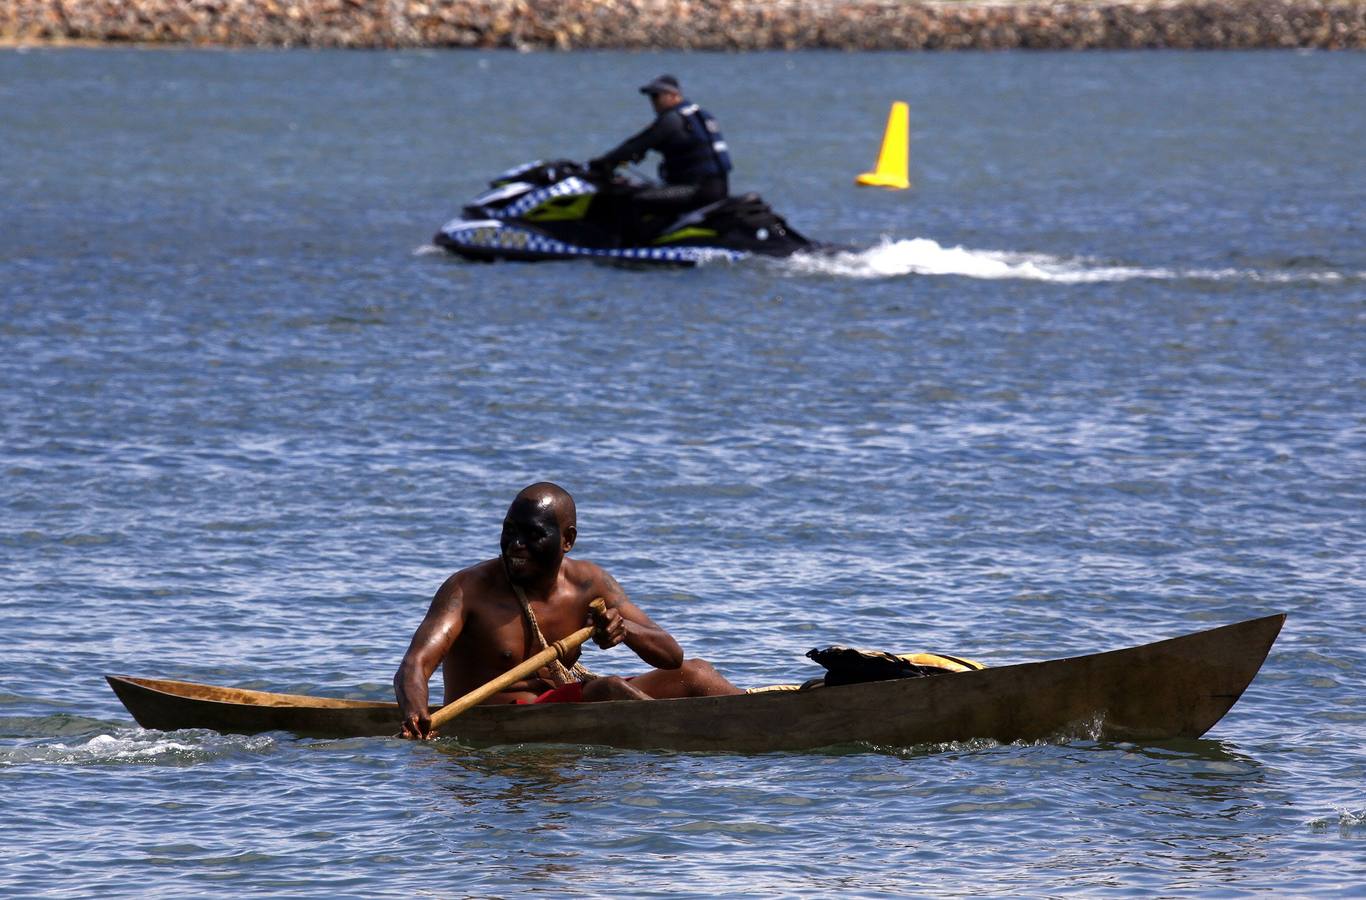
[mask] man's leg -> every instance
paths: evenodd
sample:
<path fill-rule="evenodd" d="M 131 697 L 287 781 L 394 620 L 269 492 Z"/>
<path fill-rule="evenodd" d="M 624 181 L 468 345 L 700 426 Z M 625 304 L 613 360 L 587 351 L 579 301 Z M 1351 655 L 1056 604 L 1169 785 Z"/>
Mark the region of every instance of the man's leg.
<path fill-rule="evenodd" d="M 740 694 L 744 692 L 724 678 L 708 661 L 700 659 L 687 659 L 678 670 L 656 669 L 631 679 L 629 685 L 656 699 Z"/>
<path fill-rule="evenodd" d="M 637 679 L 628 680 L 617 676 L 602 676 L 590 680 L 583 684 L 582 697 L 583 702 L 596 702 L 620 700 L 652 700 L 652 696 L 633 685 Z"/>
<path fill-rule="evenodd" d="M 632 220 L 625 233 L 627 245 L 642 244 L 661 233 L 663 229 L 684 213 L 700 205 L 696 201 L 698 187 L 690 185 L 676 185 L 648 188 L 635 195 L 631 202 Z"/>

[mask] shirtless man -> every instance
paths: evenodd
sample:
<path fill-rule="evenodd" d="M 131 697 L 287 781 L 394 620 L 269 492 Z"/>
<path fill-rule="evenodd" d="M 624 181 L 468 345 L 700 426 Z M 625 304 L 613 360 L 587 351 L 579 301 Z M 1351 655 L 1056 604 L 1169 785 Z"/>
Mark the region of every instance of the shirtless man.
<path fill-rule="evenodd" d="M 434 736 L 428 712 L 428 682 L 438 665 L 443 665 L 444 697 L 450 703 L 541 650 L 523 615 L 516 589 L 521 589 L 547 642 L 560 640 L 590 622 L 589 602 L 597 596 L 606 600 L 606 613 L 596 623 L 595 642 L 604 649 L 623 643 L 655 669 L 630 679 L 607 676 L 557 687 L 545 669 L 489 698 L 485 703 L 586 702 L 622 699 L 655 699 L 741 693 L 708 663 L 700 659 L 685 659 L 678 642 L 629 601 L 617 581 L 594 563 L 566 558 L 577 537 L 575 504 L 569 494 L 557 485 L 539 482 L 522 490 L 510 505 L 502 526 L 501 556 L 456 572 L 441 586 L 394 676 L 395 693 L 403 716 L 403 737 L 426 739 Z M 576 649 L 563 664 L 570 668 L 579 657 Z"/>

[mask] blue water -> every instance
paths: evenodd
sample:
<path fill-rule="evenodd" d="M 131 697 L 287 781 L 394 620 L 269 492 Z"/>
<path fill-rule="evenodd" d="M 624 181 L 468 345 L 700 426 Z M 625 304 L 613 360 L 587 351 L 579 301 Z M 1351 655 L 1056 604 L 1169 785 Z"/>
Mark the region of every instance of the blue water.
<path fill-rule="evenodd" d="M 533 54 L 67 50 L 0 53 L 0 892 L 8 896 L 1018 896 L 1363 896 L 1366 841 L 1366 515 L 1366 58 L 1358 54 Z M 434 590 L 451 571 L 494 554 L 504 508 L 520 486 L 546 478 L 578 498 L 581 556 L 604 564 L 683 645 L 745 686 L 814 676 L 804 650 L 829 643 L 961 653 L 997 665 L 1125 646 L 1280 610 L 1291 618 L 1252 688 L 1204 740 L 1140 746 L 1097 743 L 865 747 L 758 756 L 315 740 L 139 730 L 102 681 L 103 672 L 157 675 L 285 691 L 380 698 Z M 722 121 L 737 161 L 734 188 L 759 191 L 801 231 L 856 248 L 830 260 L 718 264 L 691 271 L 466 264 L 434 252 L 429 236 L 496 172 L 532 157 L 591 157 L 647 121 L 632 86 L 670 70 Z M 912 104 L 912 192 L 859 190 L 892 99 Z M 604 672 L 637 669 L 621 650 L 587 660 Z"/>

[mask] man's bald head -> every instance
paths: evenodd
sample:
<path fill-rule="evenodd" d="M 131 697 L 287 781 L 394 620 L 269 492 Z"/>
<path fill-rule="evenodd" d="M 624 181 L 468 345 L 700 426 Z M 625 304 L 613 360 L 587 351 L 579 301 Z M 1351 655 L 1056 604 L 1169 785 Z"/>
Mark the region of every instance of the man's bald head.
<path fill-rule="evenodd" d="M 575 505 L 567 491 L 552 483 L 542 482 L 525 487 L 511 503 L 504 519 L 500 544 L 505 570 L 515 583 L 555 577 L 565 554 L 574 546 L 577 534 Z"/>
<path fill-rule="evenodd" d="M 530 504 L 539 509 L 547 509 L 553 512 L 562 532 L 569 527 L 576 527 L 576 507 L 571 495 L 563 488 L 551 482 L 538 482 L 521 490 L 513 502 L 514 506 L 520 503 Z"/>

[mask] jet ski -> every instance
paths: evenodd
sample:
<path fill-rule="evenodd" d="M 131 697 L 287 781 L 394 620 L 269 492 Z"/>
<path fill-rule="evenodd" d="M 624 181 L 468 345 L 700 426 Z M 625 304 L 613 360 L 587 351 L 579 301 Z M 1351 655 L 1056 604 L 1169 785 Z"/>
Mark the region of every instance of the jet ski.
<path fill-rule="evenodd" d="M 753 255 L 783 257 L 820 248 L 790 226 L 756 194 L 729 197 L 674 218 L 644 216 L 631 207 L 631 197 L 651 184 L 631 172 L 603 172 L 570 160 L 532 161 L 502 173 L 464 208 L 462 216 L 445 224 L 434 237 L 434 243 L 467 259 L 481 261 L 507 260 L 530 261 L 589 259 L 626 264 L 694 265 L 712 260 L 734 260 Z"/>

